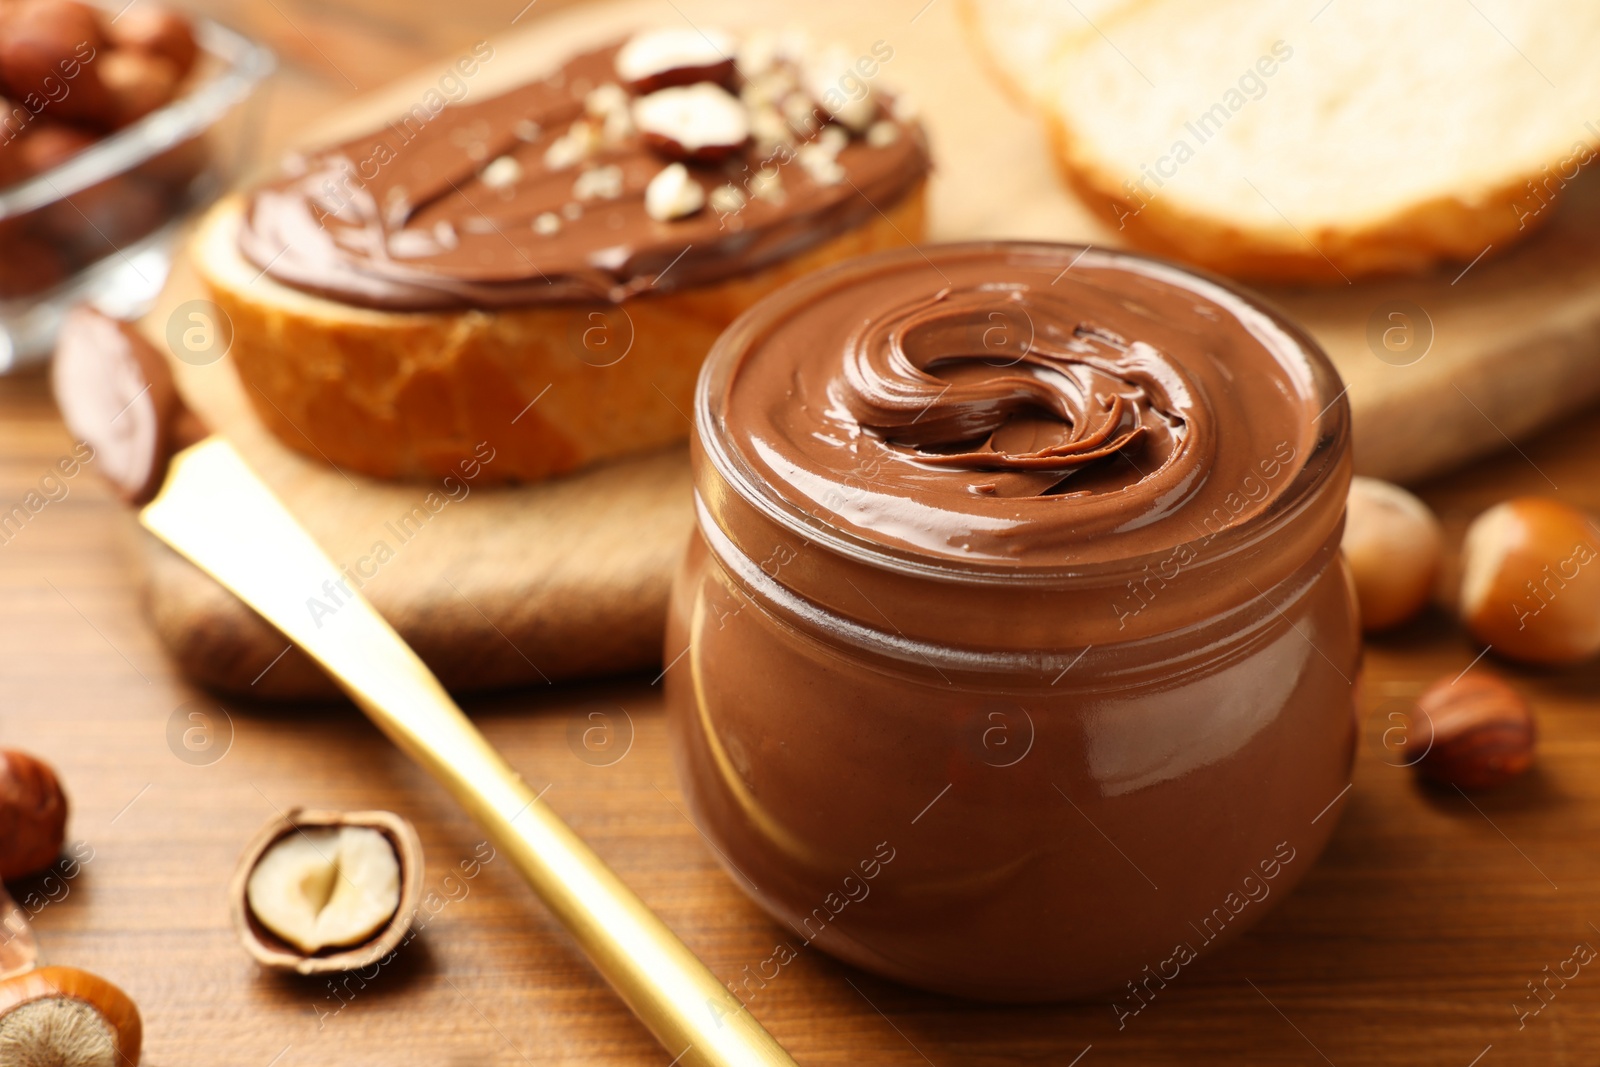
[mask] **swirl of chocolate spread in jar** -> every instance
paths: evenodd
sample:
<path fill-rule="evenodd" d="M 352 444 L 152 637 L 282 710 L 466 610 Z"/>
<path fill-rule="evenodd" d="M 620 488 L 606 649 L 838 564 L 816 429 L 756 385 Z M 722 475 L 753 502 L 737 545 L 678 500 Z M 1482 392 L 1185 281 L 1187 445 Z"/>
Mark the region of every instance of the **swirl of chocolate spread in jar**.
<path fill-rule="evenodd" d="M 871 88 L 878 70 L 894 53 L 881 41 L 862 57 L 832 49 L 800 57 L 755 34 L 741 44 L 714 30 L 677 42 L 670 31 L 657 31 L 575 57 L 554 73 L 488 100 L 430 109 L 418 106 L 383 129 L 286 162 L 283 175 L 252 193 L 239 239 L 244 256 L 282 284 L 355 305 L 397 310 L 511 307 L 581 300 L 615 301 L 735 277 L 796 254 L 875 217 L 913 189 L 931 167 L 925 137 L 904 102 Z M 667 218 L 651 211 L 646 190 L 675 160 L 684 162 L 692 189 Z M 618 53 L 643 39 L 662 69 L 640 81 L 624 78 Z M 642 102 L 676 92 L 678 107 L 654 107 L 648 114 L 673 124 L 676 137 L 638 128 Z M 717 49 L 704 64 L 681 54 L 701 46 Z"/>
<path fill-rule="evenodd" d="M 1060 246 L 998 245 L 947 246 L 832 271 L 738 351 L 713 400 L 738 463 L 766 497 L 869 549 L 989 566 L 1047 568 L 1130 560 L 1215 536 L 1272 513 L 1314 451 L 1325 369 L 1307 355 L 1309 342 L 1285 321 L 1221 284 L 1141 257 L 1085 250 L 1064 270 Z"/>

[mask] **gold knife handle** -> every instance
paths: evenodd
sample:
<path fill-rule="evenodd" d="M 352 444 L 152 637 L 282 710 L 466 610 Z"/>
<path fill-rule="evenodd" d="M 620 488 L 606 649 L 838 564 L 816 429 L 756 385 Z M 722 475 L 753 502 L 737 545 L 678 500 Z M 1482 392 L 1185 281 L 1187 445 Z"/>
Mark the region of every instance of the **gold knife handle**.
<path fill-rule="evenodd" d="M 364 598 L 343 584 L 336 566 L 228 443 L 212 437 L 175 457 L 164 489 L 139 515 L 146 527 L 244 601 L 314 658 L 393 741 L 434 776 L 482 826 L 492 844 L 512 862 L 601 973 L 679 1064 L 709 1067 L 781 1067 L 794 1062 L 739 1001 L 490 746 L 414 652 Z M 312 600 L 335 610 L 312 610 Z"/>

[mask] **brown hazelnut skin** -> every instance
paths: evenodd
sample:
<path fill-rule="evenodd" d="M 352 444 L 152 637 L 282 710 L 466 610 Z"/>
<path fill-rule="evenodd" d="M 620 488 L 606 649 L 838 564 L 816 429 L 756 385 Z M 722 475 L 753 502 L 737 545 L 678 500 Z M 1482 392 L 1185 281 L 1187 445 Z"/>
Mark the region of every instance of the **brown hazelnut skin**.
<path fill-rule="evenodd" d="M 198 47 L 190 23 L 183 16 L 168 8 L 143 1 L 123 10 L 117 19 L 106 26 L 106 34 L 115 48 L 133 50 L 164 59 L 172 65 L 179 80 L 188 75 L 194 66 L 198 55 Z"/>
<path fill-rule="evenodd" d="M 1418 498 L 1395 484 L 1360 476 L 1352 479 L 1341 546 L 1355 583 L 1363 630 L 1372 632 L 1390 628 L 1412 618 L 1429 603 L 1439 572 L 1443 542 L 1441 528 L 1429 508 Z"/>
<path fill-rule="evenodd" d="M 64 839 L 69 806 L 55 773 L 47 764 L 24 752 L 0 749 L 0 880 L 13 880 L 49 868 L 60 855 Z"/>
<path fill-rule="evenodd" d="M 1467 532 L 1462 551 L 1462 576 L 1459 611 L 1467 628 L 1500 655 L 1530 663 L 1556 665 L 1579 662 L 1600 653 L 1600 527 L 1593 518 L 1561 502 L 1544 498 L 1517 498 L 1493 507 L 1474 520 Z"/>
<path fill-rule="evenodd" d="M 30 177 L 48 171 L 90 147 L 96 142 L 93 136 L 73 127 L 41 119 L 14 141 L 10 147 L 24 176 Z"/>
<path fill-rule="evenodd" d="M 1469 790 L 1486 789 L 1501 785 L 1525 773 L 1533 764 L 1536 733 L 1532 708 L 1514 688 L 1481 668 L 1455 679 L 1440 679 L 1420 695 L 1411 714 L 1410 734 L 1427 749 L 1414 765 L 1419 775 L 1438 784 Z"/>
<path fill-rule="evenodd" d="M 117 126 L 128 125 L 159 109 L 175 97 L 180 76 L 176 66 L 164 57 L 131 49 L 116 49 L 103 54 L 97 64 L 101 79 L 112 95 L 112 111 Z"/>
<path fill-rule="evenodd" d="M 691 85 L 701 82 L 712 82 L 724 85 L 731 84 L 737 71 L 736 64 L 732 58 L 712 64 L 693 67 L 680 67 L 661 70 L 642 78 L 624 83 L 626 88 L 636 96 L 647 95 L 664 88 Z"/>

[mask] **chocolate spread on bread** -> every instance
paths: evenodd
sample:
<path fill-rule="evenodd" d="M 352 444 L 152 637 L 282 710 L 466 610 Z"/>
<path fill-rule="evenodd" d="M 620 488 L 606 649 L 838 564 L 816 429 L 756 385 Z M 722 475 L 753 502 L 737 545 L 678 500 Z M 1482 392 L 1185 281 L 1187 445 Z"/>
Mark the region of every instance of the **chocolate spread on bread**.
<path fill-rule="evenodd" d="M 352 305 L 391 310 L 499 308 L 577 301 L 619 301 L 747 274 L 876 218 L 919 184 L 931 167 L 925 137 L 906 104 L 873 88 L 893 49 L 882 42 L 863 53 L 810 53 L 755 34 L 740 44 L 719 33 L 729 50 L 725 60 L 630 81 L 618 67 L 619 52 L 640 38 L 576 56 L 555 72 L 490 99 L 410 112 L 380 130 L 287 161 L 281 174 L 251 195 L 239 239 L 243 254 L 277 282 Z M 693 150 L 637 125 L 641 102 L 696 86 L 716 86 L 749 134 L 719 151 Z M 684 163 L 704 205 L 680 217 L 656 218 L 647 207 L 646 188 L 674 162 Z M 680 113 L 688 140 L 699 118 L 692 99 Z M 677 118 L 671 107 L 654 106 L 649 116 Z"/>

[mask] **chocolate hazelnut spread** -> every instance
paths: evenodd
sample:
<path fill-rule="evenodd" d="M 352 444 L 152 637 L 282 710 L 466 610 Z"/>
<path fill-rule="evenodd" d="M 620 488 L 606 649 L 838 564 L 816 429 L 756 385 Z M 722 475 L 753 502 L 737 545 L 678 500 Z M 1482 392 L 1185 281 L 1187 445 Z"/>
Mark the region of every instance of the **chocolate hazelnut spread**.
<path fill-rule="evenodd" d="M 829 288 L 774 326 L 732 372 L 724 408 L 728 437 L 750 469 L 783 500 L 867 544 L 964 561 L 1033 567 L 1126 559 L 1245 524 L 1271 508 L 1291 480 L 1292 462 L 1310 455 L 1319 400 L 1301 339 L 1292 328 L 1218 284 L 1151 261 L 1090 251 L 1063 273 L 1053 257 L 975 247 L 903 259 L 867 279 Z M 845 503 L 830 498 L 842 472 L 872 471 L 859 493 Z"/>
<path fill-rule="evenodd" d="M 834 122 L 802 86 L 813 82 L 802 61 L 766 52 L 688 71 L 695 78 L 721 79 L 731 106 L 748 112 L 749 137 L 706 158 L 685 158 L 682 144 L 634 128 L 638 100 L 621 86 L 616 64 L 620 43 L 575 57 L 553 74 L 485 101 L 412 111 L 387 127 L 308 156 L 291 157 L 279 178 L 254 191 L 239 242 L 245 257 L 283 284 L 356 305 L 399 310 L 509 307 L 582 300 L 618 301 L 740 275 L 803 251 L 877 216 L 920 183 L 931 165 L 921 128 L 889 94 L 868 92 L 870 80 L 893 51 L 881 41 L 840 77 L 841 98 L 870 109 L 859 131 Z M 687 216 L 660 220 L 647 211 L 646 189 L 673 160 L 683 158 L 707 205 Z M 656 77 L 648 85 L 678 85 L 686 78 Z M 713 82 L 701 81 L 695 91 L 713 96 Z"/>
<path fill-rule="evenodd" d="M 766 298 L 724 333 L 701 375 L 694 457 L 698 530 L 676 580 L 665 652 L 670 734 L 690 812 L 734 877 L 778 919 L 788 954 L 816 948 L 909 984 L 982 999 L 1046 1000 L 1110 990 L 1108 1025 L 1149 1010 L 1158 989 L 1252 923 L 1306 873 L 1331 832 L 1350 779 L 1360 647 L 1350 586 L 1337 548 L 1350 472 L 1348 414 L 1341 383 L 1312 341 L 1271 309 L 1229 286 L 1147 258 L 1064 246 L 997 243 L 907 250 L 833 266 Z M 771 975 L 751 972 L 734 980 L 751 997 Z"/>

